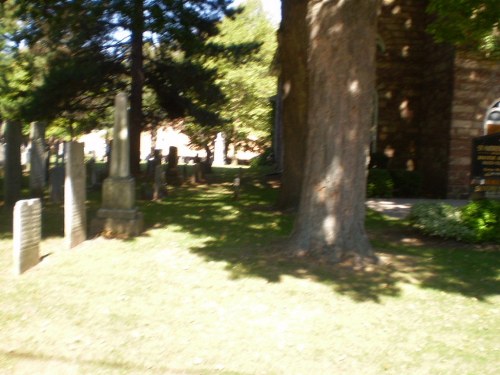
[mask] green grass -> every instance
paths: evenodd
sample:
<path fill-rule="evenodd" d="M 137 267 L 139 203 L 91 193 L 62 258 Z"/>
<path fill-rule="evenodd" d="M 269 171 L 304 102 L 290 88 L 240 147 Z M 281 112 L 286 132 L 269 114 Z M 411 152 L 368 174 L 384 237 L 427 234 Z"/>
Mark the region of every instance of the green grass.
<path fill-rule="evenodd" d="M 496 374 L 500 364 L 499 253 L 493 248 L 434 241 L 419 236 L 404 223 L 370 211 L 367 218 L 367 227 L 374 246 L 383 263 L 366 271 L 355 271 L 346 266 L 334 267 L 286 257 L 286 238 L 292 227 L 293 216 L 274 210 L 272 204 L 278 192 L 262 182 L 258 175 L 245 170 L 241 199 L 233 200 L 230 182 L 238 171 L 234 169 L 220 169 L 211 177 L 210 184 L 170 189 L 168 197 L 159 202 L 137 201 L 145 216 L 146 231 L 142 236 L 128 240 L 93 239 L 70 251 L 63 248 L 61 205 L 46 204 L 43 212 L 44 238 L 41 248 L 44 260 L 36 267 L 19 277 L 12 275 L 12 242 L 8 213 L 0 213 L 0 374 L 402 374 Z M 89 194 L 89 220 L 99 205 L 98 192 Z"/>

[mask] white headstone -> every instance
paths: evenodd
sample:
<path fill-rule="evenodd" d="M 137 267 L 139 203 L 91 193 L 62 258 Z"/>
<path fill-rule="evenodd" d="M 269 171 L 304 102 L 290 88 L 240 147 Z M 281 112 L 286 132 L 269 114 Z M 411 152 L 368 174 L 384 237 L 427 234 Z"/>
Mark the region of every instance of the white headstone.
<path fill-rule="evenodd" d="M 84 147 L 83 143 L 73 142 L 66 143 L 66 172 L 64 193 L 65 233 L 65 240 L 68 248 L 72 248 L 86 240 L 87 235 L 86 212 L 85 204 L 86 196 L 86 168 L 84 162 Z"/>
<path fill-rule="evenodd" d="M 221 132 L 220 131 L 217 135 L 215 142 L 214 151 L 214 158 L 213 165 L 220 166 L 221 166 L 225 165 L 224 150 L 225 145 L 225 141 Z"/>
<path fill-rule="evenodd" d="M 40 259 L 39 248 L 41 237 L 41 206 L 40 199 L 36 198 L 35 199 L 23 200 L 18 201 L 14 206 L 13 235 L 13 247 L 14 273 L 20 274 L 33 267 L 38 264 Z"/>

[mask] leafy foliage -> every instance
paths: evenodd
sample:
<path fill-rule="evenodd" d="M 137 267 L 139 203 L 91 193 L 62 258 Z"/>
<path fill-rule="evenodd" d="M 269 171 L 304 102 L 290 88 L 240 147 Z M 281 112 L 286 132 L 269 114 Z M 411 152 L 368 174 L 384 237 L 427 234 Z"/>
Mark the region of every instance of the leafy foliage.
<path fill-rule="evenodd" d="M 388 198 L 393 196 L 394 184 L 391 175 L 387 169 L 381 169 L 373 168 L 368 170 L 367 187 L 367 197 L 381 197 Z"/>
<path fill-rule="evenodd" d="M 500 241 L 500 202 L 493 200 L 478 200 L 470 203 L 461 210 L 462 218 L 463 221 L 466 225 L 474 230 L 477 241 Z"/>
<path fill-rule="evenodd" d="M 456 207 L 446 204 L 441 204 L 423 203 L 414 205 L 411 210 L 409 219 L 413 226 L 428 234 L 450 239 L 454 239 L 469 242 L 487 242 L 500 241 L 500 202 L 491 200 L 480 201 L 472 202 L 463 207 Z"/>
<path fill-rule="evenodd" d="M 276 77 L 272 74 L 271 67 L 277 46 L 276 32 L 263 10 L 261 2 L 256 0 L 248 0 L 238 17 L 224 19 L 220 25 L 220 33 L 209 40 L 211 44 L 220 46 L 233 53 L 219 54 L 206 60 L 204 65 L 208 68 L 216 68 L 219 74 L 216 82 L 220 87 L 227 100 L 221 107 L 221 117 L 226 119 L 221 128 L 225 135 L 226 143 L 232 143 L 236 148 L 253 149 L 262 149 L 266 146 L 270 136 L 272 117 L 272 107 L 270 99 L 276 92 Z"/>
<path fill-rule="evenodd" d="M 497 0 L 429 0 L 428 12 L 435 16 L 434 22 L 429 26 L 429 30 L 435 37 L 439 41 L 446 41 L 473 51 L 479 51 L 491 57 L 500 57 L 500 31 L 499 27 L 500 13 L 500 7 Z"/>
<path fill-rule="evenodd" d="M 216 25 L 223 15 L 232 13 L 229 6 L 233 0 L 196 0 L 187 2 L 179 0 L 106 0 L 102 1 L 84 0 L 34 2 L 25 0 L 8 0 L 2 8 L 2 15 L 20 26 L 17 30 L 10 29 L 4 34 L 11 44 L 37 55 L 43 55 L 46 59 L 40 78 L 22 104 L 24 120 L 43 119 L 55 120 L 59 117 L 67 118 L 81 130 L 103 126 L 106 115 L 105 108 L 111 106 L 113 94 L 138 79 L 150 85 L 145 106 L 146 120 L 152 124 L 159 122 L 159 118 L 191 115 L 199 121 L 214 122 L 213 113 L 206 108 L 219 96 L 210 91 L 215 76 L 209 72 L 202 72 L 202 65 L 193 63 L 193 57 L 203 53 L 205 40 L 218 32 Z M 133 65 L 144 58 L 146 62 L 146 70 L 137 75 L 130 74 Z M 145 42 L 146 53 L 143 57 L 141 48 L 134 51 L 132 47 L 134 38 Z M 136 113 L 142 107 L 140 98 L 130 102 Z M 8 91 L 18 96 L 19 91 L 9 86 Z M 135 123 L 131 126 L 142 128 L 145 124 Z M 183 59 L 171 59 L 175 55 Z"/>

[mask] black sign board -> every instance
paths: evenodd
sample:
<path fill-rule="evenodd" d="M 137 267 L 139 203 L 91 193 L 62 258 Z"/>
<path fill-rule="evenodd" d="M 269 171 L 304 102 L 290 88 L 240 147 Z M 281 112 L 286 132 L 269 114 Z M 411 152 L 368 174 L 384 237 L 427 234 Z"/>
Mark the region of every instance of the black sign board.
<path fill-rule="evenodd" d="M 474 179 L 488 179 L 486 180 L 495 179 L 493 180 L 500 179 L 500 133 L 497 133 L 479 137 L 473 139 L 472 151 L 471 176 Z"/>

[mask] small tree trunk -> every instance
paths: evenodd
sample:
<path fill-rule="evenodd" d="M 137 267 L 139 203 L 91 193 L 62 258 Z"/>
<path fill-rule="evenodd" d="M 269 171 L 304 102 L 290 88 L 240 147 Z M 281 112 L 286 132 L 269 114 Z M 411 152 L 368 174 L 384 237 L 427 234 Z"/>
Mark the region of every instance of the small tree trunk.
<path fill-rule="evenodd" d="M 11 209 L 20 198 L 21 194 L 22 169 L 21 162 L 21 154 L 20 150 L 22 137 L 22 127 L 20 123 L 12 121 L 6 121 L 4 133 L 6 142 L 5 161 L 4 190 L 4 200 L 6 209 Z"/>
<path fill-rule="evenodd" d="M 309 97 L 307 150 L 304 181 L 301 200 L 292 242 L 293 250 L 297 253 L 338 261 L 350 256 L 358 258 L 370 258 L 374 256 L 364 228 L 365 213 L 366 165 L 368 153 L 372 100 L 375 87 L 375 48 L 377 0 L 314 1 L 310 0 L 308 12 L 309 34 Z"/>
<path fill-rule="evenodd" d="M 130 151 L 130 164 L 131 174 L 135 176 L 140 175 L 140 139 L 142 128 L 143 115 L 142 110 L 142 95 L 144 78 L 143 71 L 143 43 L 144 21 L 144 7 L 143 0 L 134 0 L 134 6 L 131 31 L 131 77 L 132 81 L 131 85 L 130 108 L 130 127 L 129 131 Z"/>

